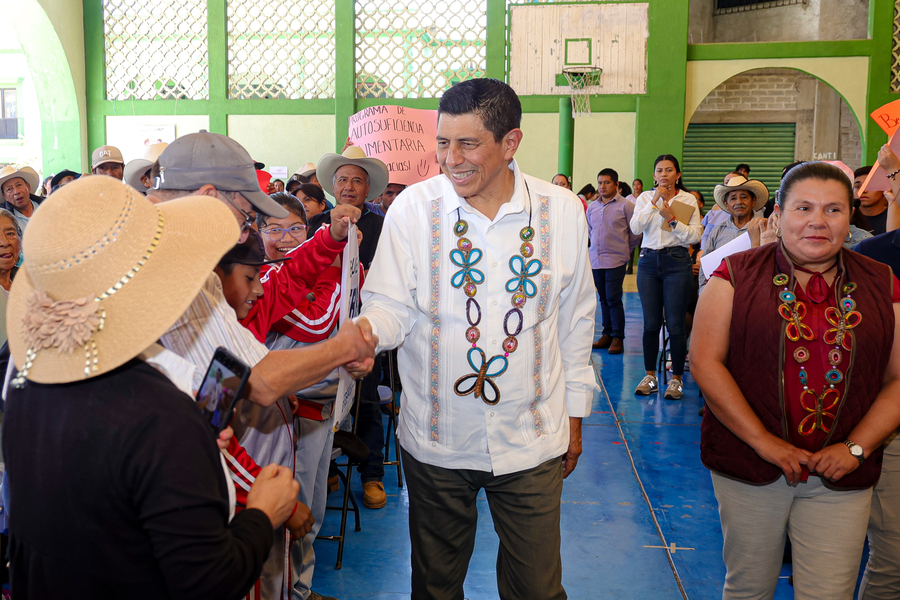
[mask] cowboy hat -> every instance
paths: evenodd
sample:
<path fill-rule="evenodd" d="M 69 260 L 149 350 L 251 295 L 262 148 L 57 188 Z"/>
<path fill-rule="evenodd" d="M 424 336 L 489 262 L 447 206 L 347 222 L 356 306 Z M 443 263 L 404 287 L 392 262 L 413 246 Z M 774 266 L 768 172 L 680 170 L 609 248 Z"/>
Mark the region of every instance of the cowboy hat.
<path fill-rule="evenodd" d="M 760 180 L 748 180 L 742 176 L 732 176 L 726 185 L 717 185 L 714 189 L 714 194 L 715 202 L 726 212 L 730 214 L 726 201 L 728 193 L 739 190 L 745 190 L 750 192 L 754 196 L 755 200 L 753 211 L 762 210 L 769 198 L 768 188 Z"/>
<path fill-rule="evenodd" d="M 343 154 L 328 153 L 321 158 L 316 168 L 317 177 L 327 193 L 334 196 L 332 188 L 334 174 L 341 166 L 354 165 L 366 171 L 369 176 L 369 193 L 365 200 L 370 201 L 381 195 L 389 182 L 389 171 L 384 162 L 375 158 L 367 158 L 364 152 L 359 146 L 351 145 L 344 150 Z"/>
<path fill-rule="evenodd" d="M 148 146 L 143 158 L 133 160 L 128 162 L 124 169 L 124 181 L 139 191 L 145 193 L 153 188 L 142 185 L 141 177 L 149 171 L 154 163 L 162 152 L 168 145 L 166 142 L 153 144 Z"/>
<path fill-rule="evenodd" d="M 306 177 L 308 177 L 316 173 L 316 166 L 313 162 L 308 162 L 293 173 L 296 175 L 300 175 Z"/>
<path fill-rule="evenodd" d="M 9 180 L 15 178 L 21 178 L 29 185 L 32 194 L 35 194 L 40 184 L 40 177 L 31 167 L 25 167 L 18 169 L 10 165 L 0 169 L 0 189 Z"/>
<path fill-rule="evenodd" d="M 13 384 L 22 385 L 25 379 L 46 384 L 74 382 L 109 372 L 137 356 L 155 341 L 184 313 L 223 254 L 234 245 L 239 236 L 238 226 L 229 208 L 218 199 L 206 196 L 182 198 L 155 205 L 128 185 L 109 177 L 85 177 L 66 185 L 46 200 L 30 220 L 23 246 L 25 258 L 10 290 L 7 309 L 8 344 L 16 366 L 21 370 Z"/>
<path fill-rule="evenodd" d="M 82 174 L 68 169 L 64 169 L 52 177 L 51 182 L 51 189 L 55 188 L 59 185 L 61 181 L 67 177 L 72 177 L 74 180 L 80 178 Z"/>

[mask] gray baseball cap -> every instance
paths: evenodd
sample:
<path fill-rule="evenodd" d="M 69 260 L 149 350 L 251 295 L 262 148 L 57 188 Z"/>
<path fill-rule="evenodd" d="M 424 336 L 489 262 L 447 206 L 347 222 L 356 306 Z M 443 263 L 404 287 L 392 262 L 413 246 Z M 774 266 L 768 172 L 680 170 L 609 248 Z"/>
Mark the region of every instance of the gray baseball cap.
<path fill-rule="evenodd" d="M 152 172 L 155 189 L 195 190 L 207 184 L 215 186 L 219 190 L 241 193 L 258 211 L 270 217 L 283 218 L 288 216 L 288 211 L 269 197 L 260 187 L 253 160 L 245 149 L 234 140 L 224 135 L 201 131 L 175 139 L 159 156 Z"/>

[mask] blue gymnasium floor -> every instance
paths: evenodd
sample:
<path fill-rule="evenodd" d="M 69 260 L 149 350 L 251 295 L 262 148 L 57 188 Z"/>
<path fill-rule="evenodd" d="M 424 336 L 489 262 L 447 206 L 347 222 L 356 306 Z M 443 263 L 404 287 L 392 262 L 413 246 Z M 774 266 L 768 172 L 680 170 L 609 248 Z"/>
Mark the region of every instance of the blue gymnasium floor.
<path fill-rule="evenodd" d="M 592 358 L 603 389 L 594 400 L 593 415 L 584 421 L 584 452 L 574 473 L 565 481 L 562 499 L 562 538 L 563 582 L 571 600 L 601 598 L 652 600 L 720 600 L 725 571 L 721 556 L 721 531 L 710 476 L 699 460 L 699 392 L 688 372 L 685 376 L 685 396 L 680 402 L 633 395 L 633 390 L 643 375 L 641 351 L 641 312 L 637 293 L 625 293 L 626 325 L 625 354 L 611 357 L 604 351 L 595 351 Z M 334 569 L 337 549 L 336 542 L 316 541 L 317 561 L 313 590 L 342 599 L 366 599 L 389 600 L 409 598 L 410 580 L 406 490 L 397 487 L 396 467 L 386 467 L 385 486 L 389 501 L 383 510 L 361 510 L 361 532 L 353 531 L 351 514 L 341 571 Z M 467 600 L 494 600 L 498 597 L 494 568 L 498 544 L 485 498 L 479 497 L 478 535 L 465 586 Z M 775 596 L 778 600 L 793 598 L 786 565 Z M 338 512 L 328 511 L 321 534 L 337 534 L 340 520 Z M 361 487 L 357 476 L 351 487 L 362 505 Z M 340 494 L 331 494 L 333 504 Z"/>

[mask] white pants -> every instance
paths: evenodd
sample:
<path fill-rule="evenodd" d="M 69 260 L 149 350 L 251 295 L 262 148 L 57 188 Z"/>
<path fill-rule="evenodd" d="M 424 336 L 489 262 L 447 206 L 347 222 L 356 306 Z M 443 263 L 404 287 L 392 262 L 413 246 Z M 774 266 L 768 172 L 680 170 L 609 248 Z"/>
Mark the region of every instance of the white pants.
<path fill-rule="evenodd" d="M 309 597 L 314 573 L 315 555 L 313 544 L 323 522 L 326 510 L 329 466 L 333 442 L 333 415 L 324 421 L 318 421 L 302 418 L 297 419 L 298 436 L 296 449 L 295 476 L 300 485 L 300 491 L 298 499 L 309 507 L 315 520 L 312 530 L 299 541 L 294 543 L 290 552 L 292 570 L 293 598 L 303 600 Z"/>
<path fill-rule="evenodd" d="M 895 436 L 885 448 L 881 477 L 874 491 L 868 529 L 869 548 L 870 554 L 858 596 L 859 600 L 895 600 L 900 598 L 900 436 Z"/>
<path fill-rule="evenodd" d="M 786 533 L 792 541 L 794 600 L 852 600 L 865 539 L 873 488 L 856 491 L 833 491 L 826 488 L 818 477 L 811 475 L 808 481 L 791 487 L 783 477 L 769 485 L 758 486 L 742 483 L 712 472 L 712 479 L 718 504 L 724 539 L 723 555 L 727 570 L 722 600 L 761 600 L 773 598 L 782 563 Z"/>

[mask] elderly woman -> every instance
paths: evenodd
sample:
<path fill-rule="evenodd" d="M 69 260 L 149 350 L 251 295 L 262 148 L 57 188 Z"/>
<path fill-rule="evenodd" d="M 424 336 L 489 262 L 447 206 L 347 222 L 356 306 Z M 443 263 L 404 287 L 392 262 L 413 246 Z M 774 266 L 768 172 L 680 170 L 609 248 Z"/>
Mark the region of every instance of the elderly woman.
<path fill-rule="evenodd" d="M 17 265 L 21 256 L 21 248 L 22 232 L 13 214 L 5 209 L 0 209 L 0 286 L 5 292 L 9 291 L 13 278 L 17 271 Z"/>
<path fill-rule="evenodd" d="M 639 256 L 637 282 L 644 322 L 642 339 L 645 375 L 634 392 L 640 395 L 656 394 L 659 390 L 656 374 L 656 363 L 659 350 L 659 336 L 665 311 L 667 328 L 670 338 L 673 376 L 664 394 L 664 398 L 678 400 L 683 395 L 682 378 L 687 351 L 686 314 L 694 290 L 691 258 L 688 251 L 689 246 L 700 241 L 702 231 L 697 200 L 683 186 L 678 159 L 671 155 L 661 155 L 656 159 L 654 169 L 655 189 L 645 191 L 637 198 L 630 226 L 633 235 L 643 234 L 642 248 Z M 685 204 L 693 210 L 687 224 L 680 222 L 673 211 L 674 202 Z"/>
<path fill-rule="evenodd" d="M 750 235 L 752 247 L 759 246 L 759 219 L 755 226 L 751 226 L 755 212 L 763 208 L 768 200 L 768 188 L 760 180 L 748 180 L 741 176 L 734 176 L 725 185 L 717 185 L 714 190 L 715 203 L 730 217 L 712 228 L 706 243 L 705 253 L 710 253 L 739 237 L 747 231 Z M 709 278 L 701 269 L 699 275 L 699 291 L 702 291 Z"/>
<path fill-rule="evenodd" d="M 701 429 L 701 460 L 710 470 L 719 506 L 727 571 L 723 598 L 771 598 L 778 579 L 786 533 L 792 540 L 795 599 L 852 599 L 865 537 L 873 488 L 880 476 L 883 441 L 900 423 L 900 337 L 897 333 L 900 285 L 889 268 L 841 247 L 849 232 L 852 192 L 848 178 L 835 166 L 812 162 L 793 167 L 783 179 L 777 197 L 780 241 L 728 257 L 715 272 L 699 299 L 691 346 L 693 375 L 705 392 L 708 406 Z"/>

